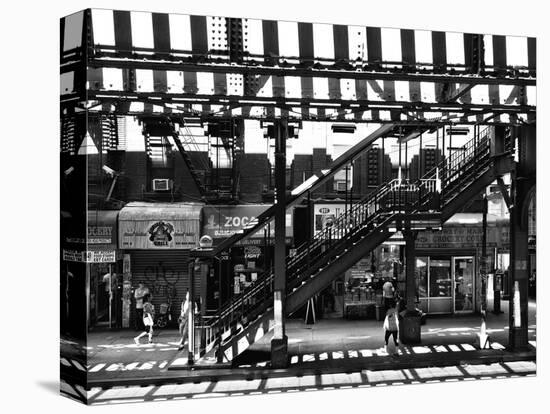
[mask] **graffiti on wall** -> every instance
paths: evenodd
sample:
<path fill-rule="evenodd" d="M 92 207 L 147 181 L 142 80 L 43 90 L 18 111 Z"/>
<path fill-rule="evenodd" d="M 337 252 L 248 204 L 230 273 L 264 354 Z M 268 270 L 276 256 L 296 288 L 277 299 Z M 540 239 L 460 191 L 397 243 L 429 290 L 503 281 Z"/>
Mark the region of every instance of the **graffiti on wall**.
<path fill-rule="evenodd" d="M 177 284 L 184 279 L 184 274 L 182 270 L 177 270 L 161 261 L 158 261 L 155 265 L 147 266 L 144 270 L 143 275 L 145 284 L 149 289 L 153 297 L 158 299 L 163 298 L 170 301 L 174 300 L 178 294 L 177 289 Z"/>

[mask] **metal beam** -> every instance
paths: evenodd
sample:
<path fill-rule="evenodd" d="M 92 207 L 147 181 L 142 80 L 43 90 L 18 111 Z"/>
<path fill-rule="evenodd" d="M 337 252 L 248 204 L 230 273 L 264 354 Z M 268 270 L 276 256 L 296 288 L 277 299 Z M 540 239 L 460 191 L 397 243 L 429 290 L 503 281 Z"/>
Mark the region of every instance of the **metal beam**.
<path fill-rule="evenodd" d="M 497 177 L 497 182 L 499 189 L 500 192 L 504 200 L 507 207 L 509 213 L 511 213 L 512 206 L 512 202 L 506 186 L 502 178 L 503 177 Z"/>
<path fill-rule="evenodd" d="M 93 58 L 88 63 L 88 67 L 95 68 L 119 68 L 159 70 L 212 73 L 239 74 L 250 76 L 262 75 L 283 77 L 288 76 L 333 78 L 340 79 L 423 82 L 472 84 L 477 85 L 507 85 L 536 86 L 536 79 L 505 76 L 483 76 L 467 74 L 407 73 L 386 71 L 382 72 L 355 70 L 338 70 L 330 69 L 274 67 L 220 64 L 208 64 L 141 60 L 121 59 L 111 58 L 107 60 Z"/>
<path fill-rule="evenodd" d="M 432 128 L 448 125 L 524 125 L 535 121 L 531 120 L 523 120 L 519 119 L 513 122 L 494 120 L 497 115 L 507 115 L 506 111 L 494 114 L 480 122 L 476 119 L 469 120 L 465 118 L 469 114 L 458 116 L 445 116 L 439 119 L 423 120 L 419 116 L 413 117 L 413 114 L 408 114 L 411 119 L 407 120 L 394 121 L 390 119 L 375 118 L 363 119 L 348 119 L 343 116 L 339 117 L 299 118 L 288 118 L 294 121 L 304 120 L 314 122 L 337 122 L 368 123 L 400 125 L 413 127 L 415 126 L 423 128 L 429 126 Z M 214 122 L 218 120 L 227 118 L 230 116 L 214 115 L 211 113 L 196 111 L 177 110 L 170 113 L 117 110 L 116 108 L 107 110 L 98 110 L 93 112 L 101 114 L 103 113 L 108 114 L 138 116 L 146 115 L 164 117 L 170 115 L 180 118 L 194 118 L 209 122 Z M 272 122 L 278 119 L 278 117 L 272 116 L 244 116 L 232 114 L 231 119 L 253 119 Z M 479 114 L 486 114 L 486 112 L 482 112 Z M 476 115 L 471 113 L 469 116 Z"/>
<path fill-rule="evenodd" d="M 453 112 L 478 111 L 485 110 L 526 113 L 531 112 L 536 113 L 536 107 L 527 105 L 481 104 L 468 104 L 449 102 L 438 102 L 430 103 L 388 100 L 383 101 L 375 100 L 359 100 L 353 101 L 337 99 L 288 98 L 248 96 L 215 95 L 183 94 L 169 94 L 157 92 L 97 91 L 88 90 L 88 100 L 117 99 L 137 102 L 146 100 L 155 105 L 170 103 L 184 105 L 182 104 L 225 105 L 278 107 L 297 108 L 304 106 L 317 109 L 334 110 L 351 109 L 355 112 L 377 109 L 384 110 L 417 110 L 427 112 L 440 112 L 446 110 Z"/>

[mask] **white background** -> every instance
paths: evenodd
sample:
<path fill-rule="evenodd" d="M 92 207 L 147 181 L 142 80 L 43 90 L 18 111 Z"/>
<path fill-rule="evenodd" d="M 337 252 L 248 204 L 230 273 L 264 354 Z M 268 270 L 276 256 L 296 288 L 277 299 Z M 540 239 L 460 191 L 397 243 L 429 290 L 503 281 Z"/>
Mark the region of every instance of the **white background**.
<path fill-rule="evenodd" d="M 2 187 L 1 286 L 1 337 L 0 370 L 2 377 L 0 404 L 3 412 L 82 412 L 84 407 L 58 395 L 58 272 L 59 208 L 58 171 L 59 17 L 89 7 L 95 7 L 309 21 L 348 24 L 536 36 L 538 49 L 538 97 L 539 189 L 538 193 L 539 221 L 538 241 L 539 251 L 538 291 L 543 293 L 548 285 L 544 258 L 546 243 L 545 201 L 547 190 L 543 188 L 548 169 L 540 160 L 549 147 L 544 141 L 547 130 L 543 114 L 548 114 L 548 89 L 544 82 L 548 72 L 548 58 L 541 51 L 548 51 L 548 14 L 541 2 L 529 1 L 396 1 L 334 1 L 318 0 L 310 4 L 293 0 L 260 1 L 212 0 L 196 1 L 93 1 L 35 2 L 19 0 L 3 3 L 1 13 L 1 90 Z M 314 392 L 202 400 L 95 407 L 94 412 L 206 412 L 210 411 L 280 413 L 284 410 L 319 412 L 422 413 L 437 412 L 456 413 L 544 411 L 538 404 L 548 400 L 543 382 L 548 380 L 548 357 L 539 351 L 537 378 L 389 387 L 374 389 Z M 548 333 L 546 298 L 539 294 L 538 349 L 546 349 Z"/>

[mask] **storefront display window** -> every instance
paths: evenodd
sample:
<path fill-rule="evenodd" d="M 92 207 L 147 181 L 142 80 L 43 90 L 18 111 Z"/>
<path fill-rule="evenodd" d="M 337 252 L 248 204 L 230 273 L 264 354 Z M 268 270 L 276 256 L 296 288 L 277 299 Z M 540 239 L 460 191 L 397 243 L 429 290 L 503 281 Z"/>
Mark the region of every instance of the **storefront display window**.
<path fill-rule="evenodd" d="M 391 278 L 396 277 L 400 270 L 400 245 L 383 245 L 379 251 L 378 268 L 379 277 L 386 278 Z"/>
<path fill-rule="evenodd" d="M 429 297 L 452 297 L 451 280 L 451 265 L 450 260 L 430 259 L 430 284 Z"/>

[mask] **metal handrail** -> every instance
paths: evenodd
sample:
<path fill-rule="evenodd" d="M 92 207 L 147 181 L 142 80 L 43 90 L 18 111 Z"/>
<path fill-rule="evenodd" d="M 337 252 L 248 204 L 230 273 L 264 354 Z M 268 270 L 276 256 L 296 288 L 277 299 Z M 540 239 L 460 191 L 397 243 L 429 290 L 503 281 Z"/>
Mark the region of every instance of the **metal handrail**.
<path fill-rule="evenodd" d="M 448 187 L 471 176 L 470 165 L 476 165 L 489 154 L 488 127 L 463 146 L 463 150 L 452 154 L 416 181 L 394 179 L 382 185 L 354 205 L 334 221 L 332 225 L 317 233 L 312 241 L 298 246 L 295 255 L 287 259 L 287 288 L 292 289 L 298 288 L 305 278 L 311 274 L 311 270 L 303 271 L 304 266 L 310 269 L 312 264 L 322 265 L 334 255 L 338 248 L 345 245 L 367 226 L 373 226 L 381 217 L 391 221 L 393 214 L 405 210 L 421 209 L 425 201 L 429 201 L 432 194 L 438 192 L 445 193 Z M 240 322 L 247 311 L 258 314 L 269 307 L 273 300 L 272 293 L 273 273 L 271 268 L 261 273 L 254 283 L 232 298 L 208 322 L 212 340 L 220 341 L 223 328 L 230 328 Z M 485 167 L 487 163 L 481 163 L 481 168 Z M 331 249 L 331 254 L 327 255 L 327 249 Z"/>

